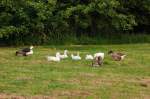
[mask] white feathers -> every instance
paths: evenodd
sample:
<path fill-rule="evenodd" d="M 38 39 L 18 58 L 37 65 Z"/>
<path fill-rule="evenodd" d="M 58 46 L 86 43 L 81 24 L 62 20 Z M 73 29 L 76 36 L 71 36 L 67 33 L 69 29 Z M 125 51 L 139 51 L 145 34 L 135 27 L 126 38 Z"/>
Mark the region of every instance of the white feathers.
<path fill-rule="evenodd" d="M 124 59 L 126 55 L 122 55 L 121 58 L 121 60 L 125 60 Z"/>
<path fill-rule="evenodd" d="M 100 52 L 99 53 L 95 53 L 94 55 L 94 59 L 95 57 L 99 57 L 99 55 L 102 59 L 103 61 L 104 57 L 104 53 Z"/>
<path fill-rule="evenodd" d="M 68 58 L 68 54 L 67 56 L 68 50 L 65 50 L 63 55 L 60 54 L 59 56 L 61 60 L 62 59 Z"/>
<path fill-rule="evenodd" d="M 81 57 L 79 55 L 79 51 L 75 57 L 72 53 L 71 56 L 72 60 L 81 60 Z"/>
<path fill-rule="evenodd" d="M 59 58 L 60 53 L 58 52 L 57 51 L 56 56 L 47 56 L 47 60 L 50 61 L 59 62 L 60 60 L 60 56 Z"/>
<path fill-rule="evenodd" d="M 102 59 L 103 61 L 104 57 L 104 53 L 98 52 L 100 53 L 96 53 L 95 52 L 94 57 L 91 55 L 86 55 L 85 59 L 88 60 L 92 60 L 96 57 L 99 57 L 99 55 Z"/>
<path fill-rule="evenodd" d="M 58 62 L 62 60 L 60 59 L 63 59 L 68 58 L 68 54 L 67 56 L 68 50 L 64 50 L 64 54 L 61 55 L 58 51 L 56 54 L 56 56 L 47 56 L 47 60 L 49 61 L 53 61 Z M 103 61 L 104 57 L 104 53 L 100 53 L 102 52 L 98 53 L 93 54 L 95 55 L 88 54 L 85 56 L 85 60 L 92 60 L 96 57 L 99 57 L 99 55 L 102 59 Z M 80 60 L 82 59 L 80 55 L 79 56 L 79 52 L 77 52 L 77 55 L 71 54 L 71 59 L 73 60 L 77 60 L 75 61 Z"/>
<path fill-rule="evenodd" d="M 95 58 L 91 55 L 89 55 L 87 54 L 85 58 L 87 60 L 93 60 Z"/>
<path fill-rule="evenodd" d="M 32 55 L 33 54 L 33 50 L 32 49 L 28 52 L 26 52 L 26 55 Z"/>

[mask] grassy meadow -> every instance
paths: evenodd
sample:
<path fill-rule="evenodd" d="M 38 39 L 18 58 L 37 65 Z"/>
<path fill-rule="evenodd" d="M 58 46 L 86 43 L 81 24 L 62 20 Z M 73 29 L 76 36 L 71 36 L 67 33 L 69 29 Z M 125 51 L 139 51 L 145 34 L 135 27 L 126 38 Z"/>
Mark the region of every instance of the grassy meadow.
<path fill-rule="evenodd" d="M 34 54 L 32 56 L 24 57 L 19 57 L 15 56 L 15 51 L 22 47 L 1 47 L 0 50 L 0 97 L 22 97 L 20 98 L 28 97 L 32 97 L 36 99 L 38 98 L 40 99 L 44 97 L 48 99 L 108 99 L 150 99 L 150 44 L 124 44 L 122 45 L 84 45 L 56 46 L 35 46 L 34 50 Z M 47 55 L 54 55 L 58 51 L 62 53 L 66 48 L 69 52 L 69 55 L 78 51 L 82 57 L 82 61 L 74 61 L 70 59 L 72 58 L 65 59 L 58 63 L 54 62 L 49 62 L 45 59 Z M 91 67 L 91 62 L 84 59 L 86 54 L 93 54 L 100 51 L 105 52 L 105 56 L 104 63 L 102 67 Z M 122 52 L 128 55 L 125 60 L 118 62 L 112 60 L 110 56 L 107 55 L 107 51 L 111 49 Z"/>

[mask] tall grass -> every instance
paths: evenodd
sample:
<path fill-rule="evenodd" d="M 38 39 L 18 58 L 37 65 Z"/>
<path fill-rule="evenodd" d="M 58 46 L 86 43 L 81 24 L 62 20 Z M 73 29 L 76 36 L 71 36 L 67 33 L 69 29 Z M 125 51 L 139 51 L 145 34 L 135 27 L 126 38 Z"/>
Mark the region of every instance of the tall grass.
<path fill-rule="evenodd" d="M 91 37 L 86 35 L 82 35 L 79 37 L 78 35 L 78 37 L 74 34 L 63 34 L 63 35 L 60 33 L 54 36 L 54 35 L 45 36 L 44 38 L 39 36 L 40 37 L 36 36 L 32 36 L 20 37 L 21 36 L 11 39 L 1 39 L 0 41 L 0 45 L 28 45 L 32 44 L 39 45 L 63 45 L 80 44 L 86 45 L 93 44 L 124 44 L 129 43 L 127 44 L 134 43 L 150 43 L 150 35 L 146 34 L 124 34 L 108 35 L 97 35 L 93 37 Z"/>
<path fill-rule="evenodd" d="M 131 35 L 127 34 L 123 34 L 125 35 L 119 34 L 115 34 L 117 35 L 113 35 L 108 37 L 109 36 L 104 36 L 98 35 L 94 37 L 85 36 L 85 35 L 78 37 L 73 36 L 75 37 L 64 38 L 66 39 L 64 41 L 66 42 L 63 44 L 68 44 L 67 42 L 74 44 L 82 44 L 86 45 L 91 44 L 121 44 L 130 43 L 128 44 L 133 43 L 150 43 L 150 35 L 144 34 L 129 34 Z"/>

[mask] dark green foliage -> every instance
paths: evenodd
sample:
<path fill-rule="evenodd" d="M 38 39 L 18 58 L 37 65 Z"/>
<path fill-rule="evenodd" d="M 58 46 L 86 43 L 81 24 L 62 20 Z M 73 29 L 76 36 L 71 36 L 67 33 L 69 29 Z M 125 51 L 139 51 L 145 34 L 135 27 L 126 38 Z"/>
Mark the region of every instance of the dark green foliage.
<path fill-rule="evenodd" d="M 113 39 L 114 35 L 129 35 L 132 33 L 149 33 L 150 31 L 149 26 L 150 28 L 150 1 L 146 0 L 140 1 L 142 0 L 1 0 L 0 3 L 0 41 L 4 44 L 33 44 L 55 44 L 74 43 L 80 41 L 79 39 L 86 38 L 91 38 L 89 39 L 100 37 L 109 41 L 112 38 L 112 43 L 117 42 Z M 117 41 L 119 43 L 124 41 Z M 93 42 L 89 42 L 89 44 L 91 43 Z"/>

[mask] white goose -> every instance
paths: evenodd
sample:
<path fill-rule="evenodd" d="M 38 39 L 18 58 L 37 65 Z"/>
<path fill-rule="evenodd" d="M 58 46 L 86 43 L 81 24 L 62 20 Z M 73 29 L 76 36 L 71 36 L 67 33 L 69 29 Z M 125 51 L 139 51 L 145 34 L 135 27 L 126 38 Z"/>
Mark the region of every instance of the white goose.
<path fill-rule="evenodd" d="M 72 53 L 71 56 L 72 60 L 81 60 L 82 59 L 79 55 L 79 51 L 75 57 Z"/>
<path fill-rule="evenodd" d="M 60 62 L 60 56 L 59 58 L 60 54 L 58 51 L 56 54 L 56 56 L 47 56 L 47 60 L 49 61 Z"/>
<path fill-rule="evenodd" d="M 102 59 L 103 61 L 104 57 L 104 53 L 100 52 L 99 53 L 95 53 L 94 55 L 94 59 L 95 57 L 99 57 L 99 55 Z"/>
<path fill-rule="evenodd" d="M 67 56 L 68 50 L 64 50 L 64 54 L 62 56 L 61 54 L 59 55 L 60 59 L 63 59 L 68 58 L 68 54 Z"/>
<path fill-rule="evenodd" d="M 87 54 L 85 58 L 87 60 L 93 60 L 95 58 L 91 55 L 89 55 Z"/>

